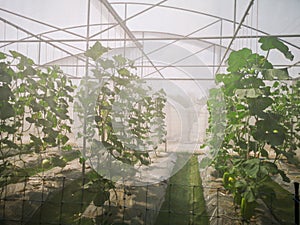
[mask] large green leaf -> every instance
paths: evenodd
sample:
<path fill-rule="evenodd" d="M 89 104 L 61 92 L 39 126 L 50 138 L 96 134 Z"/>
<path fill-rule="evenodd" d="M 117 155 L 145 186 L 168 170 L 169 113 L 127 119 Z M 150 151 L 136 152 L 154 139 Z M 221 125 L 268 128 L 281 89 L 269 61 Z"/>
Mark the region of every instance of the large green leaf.
<path fill-rule="evenodd" d="M 34 65 L 34 61 L 31 59 L 18 52 L 11 50 L 10 53 L 12 54 L 13 58 L 17 58 L 19 59 L 19 63 L 17 64 L 17 68 L 21 70 L 22 70 L 27 67 L 30 67 Z"/>
<path fill-rule="evenodd" d="M 116 67 L 114 65 L 114 61 L 109 59 L 104 59 L 106 60 L 102 59 L 97 60 L 99 61 L 101 65 L 104 70 L 112 68 Z"/>
<path fill-rule="evenodd" d="M 271 145 L 274 146 L 282 145 L 285 139 L 285 134 L 286 130 L 285 129 L 282 125 L 278 124 L 278 121 L 274 120 L 266 119 L 265 120 L 261 120 L 256 122 L 256 130 L 253 134 L 253 137 L 257 140 L 261 141 L 265 141 Z"/>
<path fill-rule="evenodd" d="M 131 76 L 130 75 L 130 71 L 128 69 L 124 68 L 120 69 L 118 71 L 119 74 L 125 77 Z"/>
<path fill-rule="evenodd" d="M 7 147 L 14 149 L 18 149 L 20 147 L 12 141 L 7 139 L 5 139 L 4 138 L 3 143 L 7 145 Z"/>
<path fill-rule="evenodd" d="M 245 170 L 245 173 L 251 178 L 256 178 L 260 169 L 260 159 L 256 158 L 252 158 L 254 159 L 250 159 L 243 163 L 243 166 Z"/>
<path fill-rule="evenodd" d="M 16 51 L 10 50 L 10 52 L 13 58 L 17 58 L 26 57 L 20 53 Z"/>
<path fill-rule="evenodd" d="M 115 55 L 117 56 L 113 56 L 113 58 L 118 65 L 119 67 L 120 65 L 120 67 L 125 65 L 127 61 L 126 58 L 125 58 L 121 55 Z"/>
<path fill-rule="evenodd" d="M 244 48 L 238 51 L 231 52 L 231 53 L 228 59 L 228 66 L 227 71 L 232 72 L 236 72 L 243 68 L 247 67 L 247 62 L 248 58 L 252 53 L 252 51 L 251 50 L 247 48 Z"/>
<path fill-rule="evenodd" d="M 0 60 L 5 59 L 6 59 L 6 57 L 4 53 L 0 52 Z"/>
<path fill-rule="evenodd" d="M 258 88 L 256 89 L 260 88 L 260 89 L 265 86 L 265 84 L 262 79 L 258 78 L 255 76 L 244 76 L 241 80 L 241 84 L 243 88 Z"/>
<path fill-rule="evenodd" d="M 33 141 L 34 145 L 38 146 L 42 146 L 43 143 L 41 139 L 38 137 L 32 134 L 28 134 L 30 135 L 30 139 Z"/>
<path fill-rule="evenodd" d="M 262 115 L 262 111 L 271 106 L 274 101 L 269 97 L 264 97 L 260 96 L 256 98 L 248 98 L 248 101 L 250 113 L 252 115 L 257 115 L 261 116 Z"/>
<path fill-rule="evenodd" d="M 272 49 L 276 49 L 283 53 L 286 58 L 292 61 L 294 57 L 294 55 L 290 52 L 288 47 L 281 41 L 276 37 L 261 37 L 259 40 L 260 43 L 262 43 L 261 48 L 263 50 L 268 51 Z"/>
<path fill-rule="evenodd" d="M 13 96 L 12 92 L 9 86 L 7 85 L 3 85 L 5 86 L 0 86 L 0 101 L 8 101 L 10 98 L 11 97 Z"/>
<path fill-rule="evenodd" d="M 14 116 L 15 114 L 15 112 L 12 106 L 12 105 L 7 102 L 0 102 L 0 119 L 3 120 L 7 119 Z"/>
<path fill-rule="evenodd" d="M 251 88 L 247 89 L 236 89 L 235 94 L 240 98 L 255 98 L 261 95 L 261 90 L 256 88 Z"/>
<path fill-rule="evenodd" d="M 230 96 L 234 95 L 235 90 L 239 88 L 242 88 L 241 80 L 243 76 L 243 74 L 234 72 L 235 73 L 225 74 L 221 74 L 217 75 L 217 78 L 219 82 L 223 82 L 224 86 L 222 89 L 225 95 Z"/>
<path fill-rule="evenodd" d="M 272 69 L 273 67 L 273 66 L 264 56 L 254 53 L 248 57 L 248 68 L 252 68 L 251 69 L 249 72 L 255 73 L 256 70 L 260 71 L 262 69 Z"/>
<path fill-rule="evenodd" d="M 109 51 L 107 50 L 110 50 L 110 48 L 107 48 L 103 46 L 102 45 L 100 42 L 96 42 L 90 49 L 85 52 L 85 56 L 92 58 L 95 62 L 96 61 L 105 53 Z"/>
<path fill-rule="evenodd" d="M 271 162 L 267 161 L 262 161 L 260 169 L 260 173 L 264 176 L 269 175 L 269 174 L 273 175 L 278 173 L 278 169 L 277 165 Z"/>
<path fill-rule="evenodd" d="M 12 81 L 12 76 L 7 72 L 6 68 L 6 64 L 0 64 L 0 82 L 9 83 Z"/>
<path fill-rule="evenodd" d="M 256 199 L 255 194 L 255 189 L 251 187 L 248 186 L 246 189 L 246 190 L 243 194 L 243 196 L 247 202 L 247 204 L 254 203 Z M 248 205 L 247 208 L 249 207 Z"/>
<path fill-rule="evenodd" d="M 286 80 L 290 79 L 290 78 L 287 68 L 282 68 L 284 69 L 268 69 L 263 71 L 262 73 L 265 80 Z"/>

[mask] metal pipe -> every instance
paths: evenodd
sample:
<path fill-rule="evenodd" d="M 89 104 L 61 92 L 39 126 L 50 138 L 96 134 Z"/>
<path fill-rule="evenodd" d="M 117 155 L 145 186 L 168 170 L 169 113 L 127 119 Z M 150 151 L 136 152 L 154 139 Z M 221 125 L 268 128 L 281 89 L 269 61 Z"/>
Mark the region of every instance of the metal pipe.
<path fill-rule="evenodd" d="M 236 27 L 236 13 L 237 15 L 236 11 L 237 13 L 236 7 L 237 9 L 237 4 L 236 0 L 234 0 L 234 13 L 233 28 L 233 35 L 235 33 Z"/>
<path fill-rule="evenodd" d="M 187 36 L 181 37 L 153 37 L 149 38 L 141 37 L 136 37 L 135 40 L 138 41 L 190 41 L 199 40 L 199 41 L 203 40 L 234 39 L 260 39 L 258 38 L 269 36 L 267 37 L 288 38 L 300 38 L 300 34 L 274 34 L 272 35 L 251 35 L 229 36 L 210 36 L 188 37 Z M 91 38 L 90 40 L 91 42 L 102 41 L 114 42 L 119 41 L 133 41 L 132 39 L 128 38 Z M 53 42 L 86 42 L 86 39 L 58 39 L 44 40 L 43 38 L 42 42 L 50 43 Z M 17 42 L 22 43 L 22 42 L 26 43 L 29 42 L 36 43 L 34 42 L 38 42 L 42 41 L 38 39 L 32 40 L 23 40 L 13 39 L 9 39 L 7 40 L 0 40 L 0 43 L 4 43 Z M 300 47 L 298 46 L 292 46 L 298 48 Z M 38 35 L 33 35 L 34 38 Z"/>
<path fill-rule="evenodd" d="M 232 44 L 236 37 L 245 19 L 254 2 L 254 0 L 251 0 L 241 20 L 234 34 L 234 35 L 231 40 L 224 54 L 220 63 L 218 64 L 222 65 L 230 49 Z M 219 72 L 220 66 L 219 66 L 216 72 L 217 73 Z"/>
<path fill-rule="evenodd" d="M 162 78 L 163 76 L 158 69 L 157 71 L 157 69 L 152 61 L 145 52 L 144 53 L 143 46 L 138 41 L 132 32 L 126 25 L 125 23 L 130 19 L 131 19 L 136 15 L 129 17 L 125 20 L 122 20 L 120 17 L 107 0 L 98 0 L 101 1 L 103 4 L 112 15 L 124 31 L 129 37 L 130 39 L 136 46 L 150 63 L 153 67 L 159 74 Z M 167 1 L 168 0 L 164 0 L 160 2 L 157 4 L 161 4 Z M 146 9 L 141 12 L 147 11 L 151 8 L 155 7 L 153 6 L 151 7 Z M 97 34 L 94 35 L 90 37 L 93 37 L 97 35 Z M 123 40 L 124 42 L 124 39 Z"/>
<path fill-rule="evenodd" d="M 4 22 L 5 23 L 6 23 L 15 28 L 20 30 L 25 33 L 30 35 L 38 39 L 40 41 L 38 42 L 47 43 L 53 47 L 60 50 L 61 51 L 66 53 L 71 56 L 75 56 L 75 55 L 68 51 L 50 42 L 48 42 L 37 35 L 36 35 L 21 27 L 13 23 L 12 23 L 1 17 L 0 16 L 0 20 Z"/>
<path fill-rule="evenodd" d="M 60 28 L 58 27 L 41 21 L 27 17 L 23 15 L 18 14 L 14 12 L 1 8 L 0 7 L 0 11 L 4 11 L 5 12 L 21 18 L 26 19 L 33 22 L 49 27 L 54 29 L 58 31 L 62 31 L 78 37 L 83 38 L 85 37 L 78 34 L 67 30 L 68 29 Z"/>
<path fill-rule="evenodd" d="M 121 21 L 122 21 L 121 23 L 117 24 L 107 28 L 107 29 L 102 30 L 91 36 L 91 38 L 92 38 L 111 29 L 119 25 L 122 27 L 122 23 L 123 24 L 127 21 L 132 19 L 141 14 L 152 9 L 153 8 L 158 6 L 169 0 L 164 0 L 162 1 L 157 3 L 145 9 L 140 12 L 133 15 L 129 17 L 125 20 L 124 21 L 120 20 Z M 119 16 L 112 7 L 110 3 L 105 0 L 98 0 L 102 2 L 109 11 L 114 17 L 116 14 L 118 18 Z M 115 12 L 115 15 L 114 14 Z"/>
<path fill-rule="evenodd" d="M 295 201 L 294 205 L 295 221 L 295 225 L 299 225 L 299 184 L 298 182 L 294 182 L 294 188 L 295 190 L 294 203 Z"/>

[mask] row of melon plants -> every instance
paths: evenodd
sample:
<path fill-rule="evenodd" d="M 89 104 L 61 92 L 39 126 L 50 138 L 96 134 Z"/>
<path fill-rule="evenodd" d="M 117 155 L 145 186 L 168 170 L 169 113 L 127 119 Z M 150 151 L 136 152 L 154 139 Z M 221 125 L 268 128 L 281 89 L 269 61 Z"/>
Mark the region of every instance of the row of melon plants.
<path fill-rule="evenodd" d="M 300 108 L 300 99 L 299 95 L 300 83 L 291 80 L 287 68 L 275 68 L 268 59 L 271 51 L 278 51 L 289 60 L 293 60 L 293 55 L 282 41 L 274 37 L 264 37 L 259 39 L 263 54 L 254 53 L 247 48 L 231 52 L 227 61 L 227 73 L 216 75 L 217 88 L 211 89 L 208 104 L 210 115 L 208 133 L 208 144 L 211 154 L 202 161 L 202 166 L 213 165 L 223 180 L 223 185 L 233 196 L 234 202 L 240 209 L 242 219 L 249 220 L 254 214 L 258 199 L 263 197 L 261 193 L 264 183 L 275 175 L 280 175 L 285 182 L 290 182 L 289 176 L 277 165 L 280 159 L 296 165 L 300 162 L 295 158 L 296 150 L 300 148 L 300 122 L 299 118 Z"/>

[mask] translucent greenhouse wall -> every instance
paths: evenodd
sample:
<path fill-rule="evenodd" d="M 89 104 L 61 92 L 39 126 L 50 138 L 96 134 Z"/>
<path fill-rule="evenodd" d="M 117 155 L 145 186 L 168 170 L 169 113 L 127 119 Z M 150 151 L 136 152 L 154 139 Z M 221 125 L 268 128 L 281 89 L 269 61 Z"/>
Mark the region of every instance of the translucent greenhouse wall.
<path fill-rule="evenodd" d="M 119 55 L 135 62 L 131 72 L 140 78 L 155 91 L 162 88 L 166 94 L 165 118 L 166 132 L 165 142 L 160 142 L 158 148 L 152 148 L 147 152 L 121 152 L 125 155 L 136 154 L 132 157 L 118 157 L 122 160 L 128 159 L 127 163 L 121 163 L 109 154 L 110 147 L 104 146 L 105 152 L 99 151 L 96 158 L 88 148 L 92 146 L 82 134 L 86 134 L 86 120 L 81 120 L 74 103 L 69 103 L 69 116 L 74 120 L 68 142 L 75 151 L 64 151 L 57 146 L 38 153 L 10 151 L 7 158 L 13 165 L 12 170 L 4 170 L 0 183 L 0 223 L 11 224 L 66 224 L 81 223 L 96 224 L 104 221 L 143 224 L 232 224 L 243 219 L 240 214 L 233 211 L 232 198 L 222 186 L 223 181 L 211 167 L 198 168 L 209 153 L 209 147 L 199 148 L 208 141 L 206 130 L 209 126 L 209 116 L 207 102 L 210 90 L 216 87 L 215 75 L 219 73 L 227 73 L 228 63 L 227 59 L 231 52 L 245 48 L 251 49 L 253 53 L 262 53 L 258 40 L 265 36 L 278 37 L 294 55 L 294 61 L 283 59 L 280 52 L 269 52 L 268 59 L 274 64 L 274 68 L 287 68 L 291 79 L 299 80 L 300 44 L 300 32 L 298 11 L 300 4 L 297 0 L 287 2 L 278 0 L 251 1 L 189 1 L 165 0 L 161 1 L 81 0 L 27 1 L 12 0 L 0 2 L 0 52 L 4 53 L 8 61 L 12 61 L 12 68 L 17 69 L 17 62 L 11 51 L 16 51 L 35 61 L 34 68 L 44 70 L 48 67 L 58 66 L 68 78 L 77 86 L 73 97 L 80 92 L 83 82 L 93 76 L 96 63 L 85 53 L 97 43 L 110 49 L 102 55 L 103 59 L 110 60 Z M 260 213 L 255 219 L 263 224 L 290 223 L 293 215 L 276 206 L 275 201 L 282 202 L 284 206 L 292 204 L 293 183 L 286 183 L 277 175 L 274 180 L 281 185 L 273 184 L 281 193 L 278 198 L 264 190 L 260 194 L 264 195 L 265 207 L 259 208 Z M 288 172 L 293 181 L 299 181 L 299 168 L 287 166 L 286 161 L 282 160 L 278 166 Z M 24 132 L 24 142 L 31 142 L 30 135 L 38 136 L 38 132 L 32 128 Z M 278 219 L 274 213 L 281 210 L 286 217 Z M 127 166 L 132 162 L 134 157 L 139 159 L 139 164 Z M 5 166 L 6 157 L 2 157 L 1 168 Z M 300 160 L 300 149 L 296 151 Z M 265 222 L 265 214 L 269 216 Z"/>

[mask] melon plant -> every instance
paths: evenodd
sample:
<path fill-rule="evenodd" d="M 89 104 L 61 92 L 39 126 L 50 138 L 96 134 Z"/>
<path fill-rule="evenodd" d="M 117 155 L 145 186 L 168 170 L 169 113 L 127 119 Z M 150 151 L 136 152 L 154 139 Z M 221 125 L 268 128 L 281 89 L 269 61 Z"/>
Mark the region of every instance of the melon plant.
<path fill-rule="evenodd" d="M 217 88 L 211 90 L 208 105 L 210 115 L 208 133 L 209 137 L 208 142 L 210 149 L 210 156 L 203 160 L 202 166 L 213 165 L 223 179 L 224 187 L 230 191 L 233 195 L 235 203 L 241 207 L 241 216 L 247 220 L 254 214 L 254 210 L 257 200 L 261 195 L 259 189 L 264 182 L 274 175 L 280 174 L 284 182 L 290 181 L 287 175 L 277 165 L 278 160 L 285 159 L 290 163 L 298 163 L 295 157 L 295 150 L 300 147 L 299 142 L 299 100 L 298 93 L 299 83 L 292 83 L 287 68 L 274 68 L 268 57 L 272 51 L 280 51 L 286 59 L 293 60 L 293 55 L 282 41 L 274 37 L 263 37 L 259 39 L 262 49 L 267 54 L 261 55 L 246 48 L 231 52 L 227 61 L 227 73 L 216 75 Z"/>

